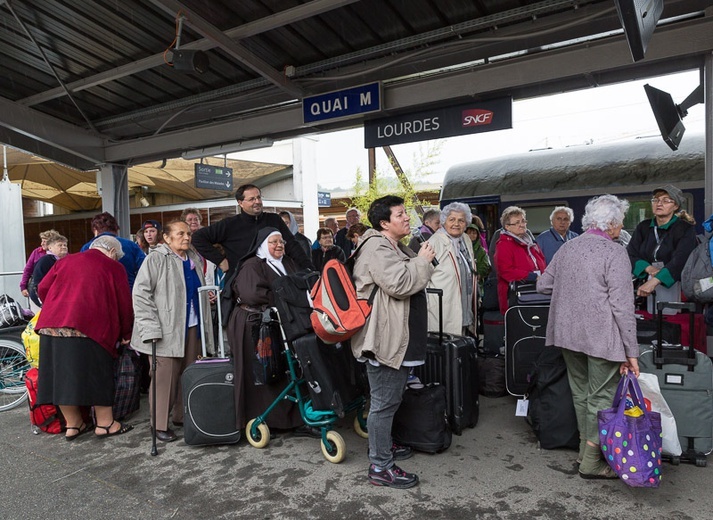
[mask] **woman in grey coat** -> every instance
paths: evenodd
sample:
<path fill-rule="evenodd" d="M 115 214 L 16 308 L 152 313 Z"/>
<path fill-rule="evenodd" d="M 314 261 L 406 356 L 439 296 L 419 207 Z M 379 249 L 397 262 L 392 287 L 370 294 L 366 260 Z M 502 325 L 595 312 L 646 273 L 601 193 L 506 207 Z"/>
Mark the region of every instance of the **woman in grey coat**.
<path fill-rule="evenodd" d="M 133 287 L 133 303 L 135 318 L 131 346 L 141 353 L 152 354 L 152 340 L 157 340 L 157 370 L 151 385 L 156 385 L 156 422 L 155 426 L 158 439 L 168 443 L 177 439 L 175 432 L 168 427 L 169 413 L 175 426 L 183 425 L 183 407 L 180 377 L 184 369 L 196 360 L 199 354 L 199 327 L 204 327 L 206 342 L 212 343 L 213 334 L 210 313 L 206 313 L 201 323 L 198 298 L 203 298 L 203 309 L 209 309 L 208 293 L 199 293 L 197 288 L 205 284 L 201 257 L 191 248 L 191 230 L 185 222 L 177 220 L 171 222 L 164 228 L 163 235 L 165 242 L 154 247 L 141 266 Z M 151 398 L 150 405 L 153 410 L 154 403 Z M 151 388 L 148 395 L 154 396 Z"/>
<path fill-rule="evenodd" d="M 560 347 L 566 363 L 580 434 L 580 477 L 589 479 L 618 478 L 603 459 L 599 446 L 597 411 L 610 407 L 621 375 L 630 370 L 639 376 L 633 286 L 631 278 L 631 267 L 626 250 L 614 241 L 618 238 L 629 203 L 611 195 L 603 195 L 588 201 L 582 221 L 584 234 L 567 242 L 560 249 L 537 282 L 538 291 L 552 294 L 545 344 Z"/>

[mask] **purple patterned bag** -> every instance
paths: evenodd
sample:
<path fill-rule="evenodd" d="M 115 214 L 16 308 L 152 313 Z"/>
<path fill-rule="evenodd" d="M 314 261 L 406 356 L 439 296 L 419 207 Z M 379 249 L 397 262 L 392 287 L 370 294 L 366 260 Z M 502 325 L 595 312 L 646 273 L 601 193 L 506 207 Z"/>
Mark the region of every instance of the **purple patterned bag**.
<path fill-rule="evenodd" d="M 643 396 L 636 377 L 630 371 L 621 379 L 611 408 L 598 412 L 598 417 L 600 444 L 603 455 L 608 464 L 625 483 L 632 487 L 658 487 L 662 477 L 661 470 L 662 435 L 661 418 L 658 412 L 646 411 Z"/>

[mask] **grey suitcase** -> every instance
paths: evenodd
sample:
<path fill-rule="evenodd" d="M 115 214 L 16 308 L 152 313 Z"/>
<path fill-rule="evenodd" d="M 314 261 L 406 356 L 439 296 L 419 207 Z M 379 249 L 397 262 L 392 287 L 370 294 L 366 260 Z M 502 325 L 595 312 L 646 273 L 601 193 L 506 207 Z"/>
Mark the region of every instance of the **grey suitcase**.
<path fill-rule="evenodd" d="M 640 371 L 657 375 L 662 394 L 674 416 L 683 453 L 679 461 L 690 462 L 698 466 L 706 466 L 706 456 L 713 451 L 713 365 L 711 359 L 691 346 L 685 347 L 680 346 L 661 348 L 661 328 L 659 327 L 658 337 L 655 345 L 642 345 L 639 360 Z M 659 326 L 662 322 L 662 312 L 664 308 L 672 308 L 689 311 L 691 318 L 690 330 L 693 332 L 695 303 L 657 302 Z M 673 463 L 679 462 L 675 457 Z M 690 337 L 694 336 L 691 331 Z"/>

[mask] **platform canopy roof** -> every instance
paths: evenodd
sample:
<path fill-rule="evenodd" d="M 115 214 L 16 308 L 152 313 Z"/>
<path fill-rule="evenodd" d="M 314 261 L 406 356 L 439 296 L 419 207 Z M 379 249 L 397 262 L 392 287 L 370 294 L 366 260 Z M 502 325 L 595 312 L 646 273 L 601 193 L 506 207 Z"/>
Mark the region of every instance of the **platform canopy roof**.
<path fill-rule="evenodd" d="M 303 97 L 377 81 L 382 82 L 386 115 L 508 94 L 518 99 L 701 67 L 713 47 L 713 13 L 710 0 L 666 0 L 662 17 L 643 60 L 634 64 L 612 0 L 0 0 L 0 142 L 84 171 L 102 164 L 137 164 L 176 157 L 189 150 L 254 141 L 278 139 L 360 125 L 363 118 L 305 125 L 301 105 Z M 185 72 L 171 66 L 177 26 L 181 25 L 180 49 L 205 51 L 210 63 L 205 73 Z"/>

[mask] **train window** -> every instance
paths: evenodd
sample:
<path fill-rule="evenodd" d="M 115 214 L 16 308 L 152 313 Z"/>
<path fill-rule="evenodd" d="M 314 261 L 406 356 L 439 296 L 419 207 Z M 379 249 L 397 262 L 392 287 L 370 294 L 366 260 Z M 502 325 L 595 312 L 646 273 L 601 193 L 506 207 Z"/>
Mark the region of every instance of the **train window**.
<path fill-rule="evenodd" d="M 548 230 L 551 226 L 550 219 L 550 215 L 555 207 L 563 204 L 549 204 L 540 206 L 538 205 L 529 206 L 523 205 L 521 206 L 526 212 L 528 223 L 528 230 L 530 231 L 536 236 L 540 233 Z"/>
<path fill-rule="evenodd" d="M 630 196 L 626 197 L 630 204 L 629 210 L 625 218 L 624 224 L 624 228 L 631 233 L 642 220 L 649 219 L 653 217 L 650 199 L 651 195 L 643 195 L 639 196 Z M 688 214 L 693 214 L 693 196 L 689 193 L 684 193 L 684 198 L 686 199 L 685 208 Z"/>

